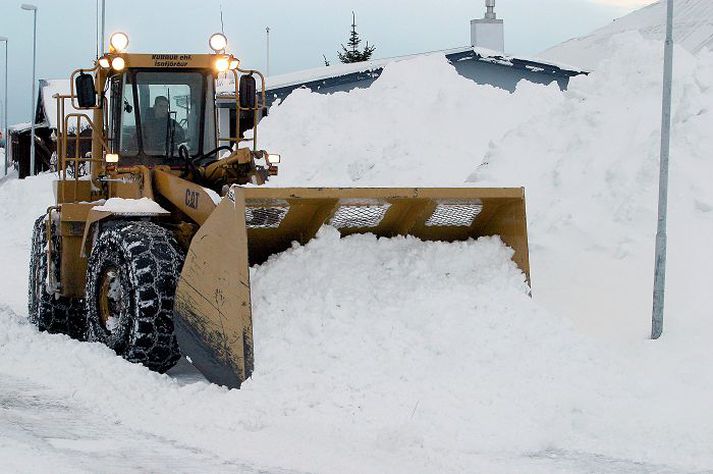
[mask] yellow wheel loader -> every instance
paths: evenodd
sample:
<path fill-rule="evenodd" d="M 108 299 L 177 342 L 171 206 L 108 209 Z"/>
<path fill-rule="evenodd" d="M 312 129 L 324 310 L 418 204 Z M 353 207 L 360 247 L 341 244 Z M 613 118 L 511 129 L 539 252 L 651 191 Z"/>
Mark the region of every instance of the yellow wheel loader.
<path fill-rule="evenodd" d="M 323 225 L 332 225 L 344 235 L 369 232 L 384 237 L 411 235 L 426 240 L 453 241 L 498 234 L 514 251 L 514 259 L 529 280 L 528 246 L 523 189 L 356 188 L 352 189 L 260 187 L 277 171 L 278 156 L 257 148 L 257 125 L 265 106 L 265 82 L 259 71 L 241 69 L 238 59 L 225 52 L 227 40 L 217 33 L 210 40 L 212 54 L 131 54 L 126 51 L 129 37 L 119 32 L 111 36 L 109 52 L 100 57 L 92 68 L 73 71 L 69 95 L 56 95 L 58 120 L 56 139 L 59 168 L 54 187 L 56 202 L 36 222 L 33 235 L 29 288 L 29 317 L 42 331 L 66 333 L 76 338 L 105 343 L 123 357 L 158 371 L 166 371 L 184 354 L 210 381 L 237 389 L 253 372 L 254 359 L 249 268 L 290 247 L 293 242 L 307 243 Z M 220 121 L 216 109 L 216 80 L 221 73 L 233 77 L 236 118 Z M 91 140 L 91 153 L 78 157 L 83 139 Z M 218 130 L 218 123 L 231 123 L 231 130 Z"/>

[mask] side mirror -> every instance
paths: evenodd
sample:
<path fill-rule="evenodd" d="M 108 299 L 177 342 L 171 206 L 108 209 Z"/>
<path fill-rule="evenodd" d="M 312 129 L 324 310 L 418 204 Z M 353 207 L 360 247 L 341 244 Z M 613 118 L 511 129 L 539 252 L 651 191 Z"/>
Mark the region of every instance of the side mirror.
<path fill-rule="evenodd" d="M 77 100 L 80 108 L 91 108 L 96 107 L 96 90 L 93 76 L 81 72 L 75 79 L 75 85 Z"/>
<path fill-rule="evenodd" d="M 251 75 L 244 75 L 240 77 L 239 88 L 239 100 L 240 108 L 243 109 L 251 110 L 256 108 L 257 96 L 257 87 L 255 78 Z"/>

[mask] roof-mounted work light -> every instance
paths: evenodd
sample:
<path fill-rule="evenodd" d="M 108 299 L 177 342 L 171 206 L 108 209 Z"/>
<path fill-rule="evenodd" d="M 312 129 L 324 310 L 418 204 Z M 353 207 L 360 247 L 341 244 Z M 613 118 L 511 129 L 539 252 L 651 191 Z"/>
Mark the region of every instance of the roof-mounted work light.
<path fill-rule="evenodd" d="M 217 53 L 222 52 L 226 49 L 228 41 L 225 35 L 221 33 L 215 33 L 210 37 L 209 41 L 209 45 L 212 50 Z"/>
<path fill-rule="evenodd" d="M 117 52 L 122 52 L 126 51 L 129 43 L 129 39 L 127 34 L 122 32 L 114 32 L 110 37 L 110 45 L 113 50 Z"/>

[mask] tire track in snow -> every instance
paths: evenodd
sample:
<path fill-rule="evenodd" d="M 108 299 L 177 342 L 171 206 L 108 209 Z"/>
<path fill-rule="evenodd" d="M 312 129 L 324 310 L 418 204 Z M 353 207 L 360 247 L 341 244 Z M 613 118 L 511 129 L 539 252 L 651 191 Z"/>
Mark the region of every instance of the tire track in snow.
<path fill-rule="evenodd" d="M 189 472 L 240 472 L 253 473 L 266 472 L 244 464 L 227 462 L 191 447 L 176 443 L 121 423 L 115 423 L 73 402 L 70 397 L 58 393 L 31 380 L 23 380 L 0 373 L 0 470 L 6 472 L 18 470 L 36 472 Z"/>

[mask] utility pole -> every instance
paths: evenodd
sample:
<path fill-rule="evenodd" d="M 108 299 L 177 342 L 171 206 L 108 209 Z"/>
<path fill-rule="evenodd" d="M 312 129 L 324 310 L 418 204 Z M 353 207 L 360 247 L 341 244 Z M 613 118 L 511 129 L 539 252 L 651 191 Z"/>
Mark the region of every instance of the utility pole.
<path fill-rule="evenodd" d="M 266 27 L 266 76 L 270 77 L 270 27 L 268 27 L 270 26 Z"/>
<path fill-rule="evenodd" d="M 35 143 L 36 101 L 36 59 L 37 37 L 37 6 L 30 4 L 22 4 L 21 9 L 33 12 L 33 58 L 32 81 L 31 114 L 31 133 L 30 156 L 30 176 L 35 176 Z"/>
<path fill-rule="evenodd" d="M 667 216 L 668 184 L 670 149 L 673 58 L 673 0 L 667 0 L 667 19 L 664 64 L 661 140 L 658 215 L 658 223 L 656 239 L 656 245 L 655 266 L 651 339 L 657 339 L 662 335 L 663 325 L 666 266 L 667 238 Z"/>
<path fill-rule="evenodd" d="M 105 0 L 102 0 L 101 13 L 101 45 L 99 55 L 100 53 L 100 55 L 104 53 L 105 43 L 105 33 L 106 13 L 105 15 L 106 9 L 106 4 Z"/>
<path fill-rule="evenodd" d="M 101 55 L 99 48 L 99 8 L 100 10 L 99 4 L 99 0 L 95 0 L 95 23 L 94 27 L 95 31 L 96 55 L 97 60 Z"/>
<path fill-rule="evenodd" d="M 4 64 L 5 68 L 4 84 L 3 121 L 3 136 L 5 140 L 4 153 L 4 174 L 6 177 L 8 170 L 8 162 L 9 158 L 8 147 L 9 140 L 8 131 L 8 56 L 9 39 L 6 37 L 0 37 L 0 42 L 4 42 L 5 46 L 5 60 Z"/>

